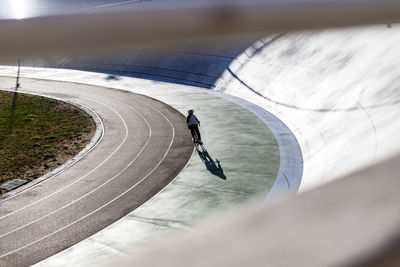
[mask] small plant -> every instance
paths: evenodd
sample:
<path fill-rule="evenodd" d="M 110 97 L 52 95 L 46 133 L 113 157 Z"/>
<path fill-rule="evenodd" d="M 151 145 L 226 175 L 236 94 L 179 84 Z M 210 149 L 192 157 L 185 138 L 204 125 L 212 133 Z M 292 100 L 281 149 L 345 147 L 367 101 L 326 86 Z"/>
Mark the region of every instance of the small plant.
<path fill-rule="evenodd" d="M 31 140 L 36 141 L 40 140 L 42 138 L 38 135 L 34 136 L 33 137 L 32 135 Z"/>
<path fill-rule="evenodd" d="M 43 137 L 47 140 L 52 140 L 56 138 L 56 136 L 54 135 L 50 135 Z"/>
<path fill-rule="evenodd" d="M 56 157 L 54 153 L 46 153 L 44 157 L 44 161 L 45 160 L 52 158 L 55 158 Z"/>
<path fill-rule="evenodd" d="M 37 117 L 33 114 L 31 114 L 27 115 L 24 119 L 24 121 L 33 121 L 31 120 Z"/>

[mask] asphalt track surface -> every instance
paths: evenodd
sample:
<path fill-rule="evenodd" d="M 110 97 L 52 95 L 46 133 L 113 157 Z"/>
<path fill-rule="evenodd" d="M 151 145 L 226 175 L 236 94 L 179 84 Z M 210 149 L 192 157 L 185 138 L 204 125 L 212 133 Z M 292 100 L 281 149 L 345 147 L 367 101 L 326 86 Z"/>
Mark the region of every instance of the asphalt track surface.
<path fill-rule="evenodd" d="M 42 80 L 24 79 L 25 86 L 20 90 L 65 99 L 89 107 L 101 117 L 104 127 L 104 133 L 99 142 L 92 151 L 71 167 L 11 197 L 0 200 L 0 266 L 28 266 L 44 259 L 92 235 L 138 207 L 168 184 L 184 167 L 192 155 L 193 145 L 182 114 L 170 107 L 156 100 L 140 95 L 128 92 L 87 85 Z M 2 89 L 10 87 L 16 80 L 11 78 L 1 78 Z"/>

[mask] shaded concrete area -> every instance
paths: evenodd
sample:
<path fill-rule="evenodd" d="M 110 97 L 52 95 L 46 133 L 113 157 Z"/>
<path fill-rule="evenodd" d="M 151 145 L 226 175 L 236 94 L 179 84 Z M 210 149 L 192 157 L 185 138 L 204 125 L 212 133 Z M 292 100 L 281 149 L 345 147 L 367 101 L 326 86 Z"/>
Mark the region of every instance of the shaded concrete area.
<path fill-rule="evenodd" d="M 275 180 L 279 167 L 279 150 L 273 135 L 262 121 L 249 111 L 237 105 L 203 91 L 190 87 L 123 77 L 110 78 L 106 75 L 74 71 L 58 70 L 23 69 L 21 73 L 22 77 L 34 77 L 38 78 L 76 81 L 128 90 L 154 97 L 174 107 L 184 113 L 191 107 L 202 122 L 201 129 L 205 150 L 199 153 L 194 152 L 191 160 L 182 173 L 168 186 L 164 190 L 138 209 L 103 231 L 99 232 L 88 239 L 56 256 L 41 263 L 50 266 L 70 264 L 92 265 L 115 256 L 123 256 L 131 253 L 150 241 L 158 241 L 179 231 L 193 229 L 193 226 L 207 218 L 214 217 L 223 212 L 235 209 L 240 205 L 251 202 L 262 203 Z M 13 69 L 3 68 L 0 72 L 4 75 L 13 75 Z"/>
<path fill-rule="evenodd" d="M 74 57 L 72 56 L 56 56 L 45 58 L 29 58 L 22 61 L 22 66 L 52 68 L 71 69 L 104 73 L 114 75 L 122 75 L 126 76 L 188 85 L 204 88 L 212 88 L 221 75 L 236 57 L 242 53 L 252 42 L 239 42 L 231 45 L 224 44 L 216 45 L 210 47 L 174 50 L 146 50 L 120 54 L 116 53 L 112 54 Z M 3 61 L 2 64 L 7 65 L 14 65 L 19 63 L 11 61 L 9 62 Z"/>

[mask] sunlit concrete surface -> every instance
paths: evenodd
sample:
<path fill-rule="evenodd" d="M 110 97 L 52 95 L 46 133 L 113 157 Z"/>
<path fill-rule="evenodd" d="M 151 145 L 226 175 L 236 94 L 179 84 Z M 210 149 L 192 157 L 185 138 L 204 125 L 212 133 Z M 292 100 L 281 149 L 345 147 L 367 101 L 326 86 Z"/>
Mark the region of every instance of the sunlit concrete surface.
<path fill-rule="evenodd" d="M 394 24 L 390 27 L 383 25 L 336 30 L 331 30 L 285 34 L 273 40 L 269 37 L 257 42 L 240 56 L 230 65 L 216 85 L 216 90 L 243 98 L 273 113 L 289 127 L 298 139 L 304 158 L 304 172 L 300 191 L 320 185 L 360 168 L 374 164 L 387 158 L 400 151 L 400 139 L 396 137 L 400 128 L 399 113 L 400 108 L 399 73 L 398 63 L 400 59 L 398 44 L 400 40 L 400 25 Z"/>
<path fill-rule="evenodd" d="M 202 154 L 195 152 L 187 167 L 168 187 L 140 208 L 116 223 L 75 246 L 38 265 L 50 266 L 70 264 L 83 265 L 96 265 L 99 261 L 106 260 L 111 257 L 128 255 L 138 247 L 152 240 L 158 240 L 179 230 L 188 230 L 208 217 L 213 217 L 246 203 L 262 203 L 273 184 L 280 168 L 279 151 L 275 138 L 266 125 L 254 114 L 234 103 L 192 87 L 137 79 L 76 71 L 35 69 L 22 69 L 21 76 L 26 77 L 81 82 L 128 90 L 154 97 L 176 108 L 185 114 L 188 108 L 194 108 L 196 114 L 201 121 L 201 130 L 206 151 Z M 0 75 L 14 75 L 16 68 L 0 67 Z M 293 172 L 301 172 L 302 164 Z M 25 87 L 23 78 L 20 86 Z M 270 121 L 277 120 L 271 116 Z"/>

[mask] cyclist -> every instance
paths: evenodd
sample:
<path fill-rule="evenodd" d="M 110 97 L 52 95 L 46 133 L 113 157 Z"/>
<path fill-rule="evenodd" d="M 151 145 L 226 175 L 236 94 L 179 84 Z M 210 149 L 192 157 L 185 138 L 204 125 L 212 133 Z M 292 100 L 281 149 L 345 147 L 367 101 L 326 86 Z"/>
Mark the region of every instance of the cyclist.
<path fill-rule="evenodd" d="M 187 125 L 191 132 L 193 138 L 194 140 L 194 134 L 196 131 L 199 140 L 199 144 L 202 145 L 201 137 L 200 132 L 198 126 L 200 126 L 200 122 L 194 114 L 193 115 L 194 111 L 195 110 L 192 109 L 188 110 L 188 114 L 186 120 Z"/>

